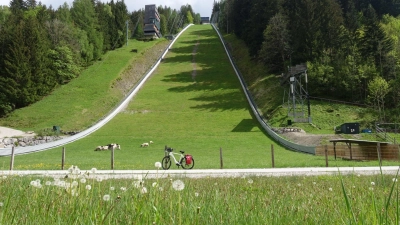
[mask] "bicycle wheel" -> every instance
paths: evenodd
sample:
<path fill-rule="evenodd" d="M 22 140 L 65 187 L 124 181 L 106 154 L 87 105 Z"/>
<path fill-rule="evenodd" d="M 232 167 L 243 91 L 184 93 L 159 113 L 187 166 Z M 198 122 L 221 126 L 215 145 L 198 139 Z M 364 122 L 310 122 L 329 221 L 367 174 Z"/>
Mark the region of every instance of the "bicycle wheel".
<path fill-rule="evenodd" d="M 194 163 L 195 163 L 193 156 L 191 159 L 191 163 L 189 164 L 187 164 L 186 159 L 187 158 L 183 158 L 182 161 L 181 165 L 183 169 L 192 169 L 194 167 Z"/>
<path fill-rule="evenodd" d="M 171 164 L 171 160 L 169 156 L 165 156 L 162 160 L 162 167 L 164 170 L 168 170 L 170 168 Z"/>

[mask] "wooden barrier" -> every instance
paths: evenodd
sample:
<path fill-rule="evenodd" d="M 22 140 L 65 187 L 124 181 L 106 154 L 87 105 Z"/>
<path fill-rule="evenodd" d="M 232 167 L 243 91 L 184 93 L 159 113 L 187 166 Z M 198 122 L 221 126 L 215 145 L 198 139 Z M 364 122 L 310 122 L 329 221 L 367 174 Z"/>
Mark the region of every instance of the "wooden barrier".
<path fill-rule="evenodd" d="M 340 144 L 332 145 L 327 145 L 327 156 L 335 156 L 339 158 L 351 160 L 379 160 L 378 151 L 378 147 L 377 143 L 365 144 L 357 144 L 359 145 L 353 143 L 353 145 Z M 381 142 L 380 147 L 381 160 L 399 160 L 399 145 L 389 144 L 382 144 Z M 317 146 L 315 155 L 321 156 L 325 156 L 325 146 Z M 351 145 L 351 150 L 349 149 Z"/>

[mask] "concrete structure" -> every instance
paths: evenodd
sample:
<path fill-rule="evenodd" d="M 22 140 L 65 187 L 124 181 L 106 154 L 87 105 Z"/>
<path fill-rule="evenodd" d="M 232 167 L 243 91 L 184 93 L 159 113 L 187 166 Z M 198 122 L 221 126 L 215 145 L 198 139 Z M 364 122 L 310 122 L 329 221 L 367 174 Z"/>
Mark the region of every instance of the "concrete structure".
<path fill-rule="evenodd" d="M 209 17 L 201 17 L 201 22 L 199 23 L 204 24 L 209 24 L 210 22 L 210 21 Z"/>
<path fill-rule="evenodd" d="M 145 10 L 144 29 L 144 37 L 150 39 L 163 37 L 160 31 L 160 16 L 157 9 L 156 5 L 145 5 Z"/>

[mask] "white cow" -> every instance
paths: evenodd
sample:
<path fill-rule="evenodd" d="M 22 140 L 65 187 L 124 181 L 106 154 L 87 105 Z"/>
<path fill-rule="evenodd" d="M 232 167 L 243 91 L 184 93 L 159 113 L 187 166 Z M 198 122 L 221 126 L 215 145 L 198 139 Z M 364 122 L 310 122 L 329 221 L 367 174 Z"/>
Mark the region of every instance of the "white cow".
<path fill-rule="evenodd" d="M 111 144 L 109 144 L 107 149 L 111 150 L 120 149 L 121 149 L 119 144 L 113 143 Z"/>
<path fill-rule="evenodd" d="M 149 145 L 149 143 L 143 143 L 142 142 L 141 147 L 148 147 Z"/>

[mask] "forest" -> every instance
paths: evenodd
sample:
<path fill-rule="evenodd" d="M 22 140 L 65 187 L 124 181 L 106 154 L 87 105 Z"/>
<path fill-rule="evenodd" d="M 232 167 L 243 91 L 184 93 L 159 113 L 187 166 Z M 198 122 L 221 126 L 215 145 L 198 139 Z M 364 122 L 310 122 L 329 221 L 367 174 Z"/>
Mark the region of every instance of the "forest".
<path fill-rule="evenodd" d="M 390 111 L 392 115 L 400 115 L 400 49 L 400 0 L 222 0 L 214 3 L 211 21 L 218 23 L 219 30 L 229 34 L 235 35 L 246 43 L 253 61 L 264 64 L 270 74 L 282 75 L 288 72 L 288 68 L 306 62 L 308 81 L 308 92 L 311 97 L 328 98 L 370 106 L 376 109 L 384 121 L 384 111 Z"/>
<path fill-rule="evenodd" d="M 104 3 L 99 0 L 74 0 L 70 6 L 66 3 L 56 9 L 46 6 L 35 0 L 11 0 L 9 6 L 0 6 L 0 87 L 0 116 L 6 116 L 15 109 L 25 107 L 42 99 L 54 90 L 78 77 L 81 71 L 98 60 L 102 60 L 102 56 L 107 52 L 123 46 L 128 38 L 143 38 L 144 7 L 129 13 L 124 1 L 112 1 Z M 187 4 L 178 9 L 172 9 L 166 6 L 157 6 L 160 17 L 161 34 L 176 34 L 185 24 L 194 23 L 200 23 L 200 14 L 194 12 L 191 6 Z"/>

